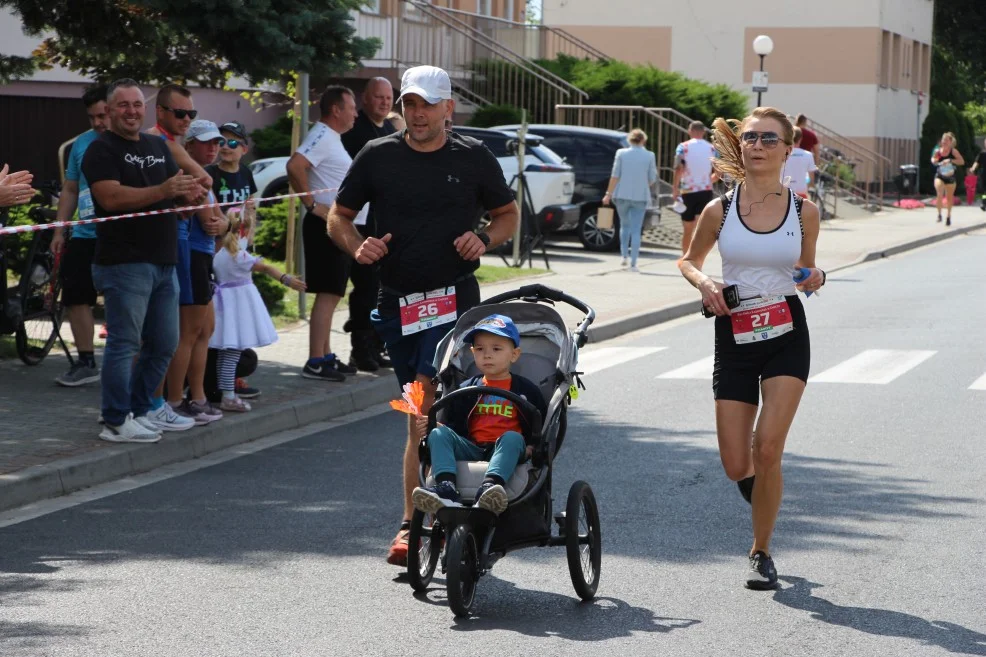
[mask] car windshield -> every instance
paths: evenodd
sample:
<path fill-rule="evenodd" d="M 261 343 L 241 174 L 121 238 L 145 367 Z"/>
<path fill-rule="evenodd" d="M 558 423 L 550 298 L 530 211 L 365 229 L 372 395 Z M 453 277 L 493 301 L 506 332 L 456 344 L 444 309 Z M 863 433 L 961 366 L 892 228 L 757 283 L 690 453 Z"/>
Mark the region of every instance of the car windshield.
<path fill-rule="evenodd" d="M 533 149 L 533 154 L 544 163 L 548 164 L 563 165 L 567 164 L 563 158 L 546 146 L 542 145 Z"/>

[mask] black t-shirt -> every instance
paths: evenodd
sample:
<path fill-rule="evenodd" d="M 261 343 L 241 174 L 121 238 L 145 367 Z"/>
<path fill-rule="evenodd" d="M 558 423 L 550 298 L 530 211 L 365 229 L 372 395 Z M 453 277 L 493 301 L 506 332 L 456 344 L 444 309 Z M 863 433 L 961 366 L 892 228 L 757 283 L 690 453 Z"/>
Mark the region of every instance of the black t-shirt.
<path fill-rule="evenodd" d="M 115 180 L 125 187 L 146 188 L 162 184 L 179 171 L 164 139 L 140 133 L 138 141 L 128 140 L 107 130 L 88 147 L 83 158 L 82 169 L 90 188 L 100 181 Z M 148 217 L 138 217 L 97 224 L 97 240 L 94 262 L 101 265 L 110 265 L 130 263 L 147 263 L 161 265 L 173 265 L 177 263 L 177 213 L 167 213 Z M 166 209 L 176 207 L 172 198 L 151 205 L 126 211 L 135 212 Z M 118 214 L 103 209 L 93 194 L 94 211 L 98 218 Z"/>
<path fill-rule="evenodd" d="M 341 138 L 344 147 L 351 157 L 355 159 L 360 150 L 370 141 L 396 133 L 396 128 L 386 119 L 382 127 L 377 127 L 369 118 L 364 111 L 360 110 L 352 129 L 343 134 Z"/>
<path fill-rule="evenodd" d="M 205 167 L 206 172 L 213 178 L 213 191 L 218 203 L 242 202 L 258 191 L 253 175 L 249 168 L 241 165 L 238 171 L 234 173 L 227 172 L 219 168 L 218 163 Z M 227 211 L 231 206 L 224 206 L 222 210 Z"/>
<path fill-rule="evenodd" d="M 378 238 L 390 232 L 389 252 L 380 262 L 381 285 L 403 294 L 428 291 L 455 284 L 456 280 L 475 271 L 480 262 L 461 259 L 454 245 L 454 240 L 468 231 L 475 230 L 483 212 L 510 204 L 515 196 L 506 183 L 498 161 L 483 143 L 470 137 L 447 132 L 447 142 L 440 150 L 426 153 L 415 151 L 405 141 L 404 131 L 370 142 L 359 152 L 341 186 L 335 202 L 356 212 L 368 201 L 373 211 L 372 233 Z"/>
<path fill-rule="evenodd" d="M 980 152 L 977 156 L 976 160 L 977 168 L 977 172 L 980 178 L 986 181 L 986 150 Z"/>

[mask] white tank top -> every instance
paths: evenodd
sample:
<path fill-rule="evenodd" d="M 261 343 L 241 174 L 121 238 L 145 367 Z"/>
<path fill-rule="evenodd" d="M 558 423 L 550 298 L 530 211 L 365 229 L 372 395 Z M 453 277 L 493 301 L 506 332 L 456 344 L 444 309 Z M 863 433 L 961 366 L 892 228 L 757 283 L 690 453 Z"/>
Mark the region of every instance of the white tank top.
<path fill-rule="evenodd" d="M 796 294 L 795 283 L 792 278 L 795 266 L 801 255 L 803 228 L 801 217 L 802 199 L 789 189 L 787 210 L 783 222 L 775 229 L 768 232 L 756 232 L 747 227 L 738 213 L 740 188 L 738 187 L 724 198 L 725 210 L 718 236 L 718 246 L 722 262 L 722 274 L 725 285 L 737 285 L 739 294 L 742 299 Z"/>

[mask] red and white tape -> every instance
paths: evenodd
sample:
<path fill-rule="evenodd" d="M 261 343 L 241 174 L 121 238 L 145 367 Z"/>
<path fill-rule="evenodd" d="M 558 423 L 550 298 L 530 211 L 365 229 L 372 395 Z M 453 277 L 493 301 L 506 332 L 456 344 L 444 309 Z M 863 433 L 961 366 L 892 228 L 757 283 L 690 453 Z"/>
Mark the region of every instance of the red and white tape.
<path fill-rule="evenodd" d="M 102 223 L 124 219 L 158 215 L 179 212 L 186 212 L 214 207 L 235 206 L 244 206 L 244 201 L 233 201 L 235 202 L 213 203 L 141 212 L 130 213 L 106 217 L 100 217 L 84 220 L 22 225 L 0 228 L 0 236 L 12 234 L 36 232 L 58 228 L 82 225 Z M 337 188 L 313 190 L 307 193 L 293 193 L 263 198 L 253 199 L 256 204 L 263 202 L 337 191 Z"/>

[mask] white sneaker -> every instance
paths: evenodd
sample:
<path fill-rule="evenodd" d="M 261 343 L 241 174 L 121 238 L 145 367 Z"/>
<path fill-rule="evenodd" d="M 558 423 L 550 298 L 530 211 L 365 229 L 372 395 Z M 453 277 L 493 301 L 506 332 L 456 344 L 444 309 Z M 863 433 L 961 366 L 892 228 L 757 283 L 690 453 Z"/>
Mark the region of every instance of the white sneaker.
<path fill-rule="evenodd" d="M 621 267 L 625 267 L 628 265 L 628 261 L 626 258 L 622 258 L 620 263 Z"/>
<path fill-rule="evenodd" d="M 148 412 L 145 417 L 151 423 L 159 430 L 166 431 L 185 431 L 194 427 L 195 423 L 194 419 L 179 415 L 167 402 L 159 408 Z"/>
<path fill-rule="evenodd" d="M 123 424 L 117 427 L 106 424 L 100 433 L 99 438 L 108 442 L 127 443 L 153 443 L 157 442 L 161 439 L 161 435 L 154 431 L 149 430 L 135 420 L 132 414 L 129 413 Z"/>
<path fill-rule="evenodd" d="M 134 418 L 136 422 L 146 429 L 155 433 L 160 436 L 163 432 L 157 428 L 157 427 L 154 423 L 145 416 L 143 416 Z"/>
<path fill-rule="evenodd" d="M 629 270 L 632 273 L 639 273 L 640 269 L 636 266 L 631 266 Z"/>

